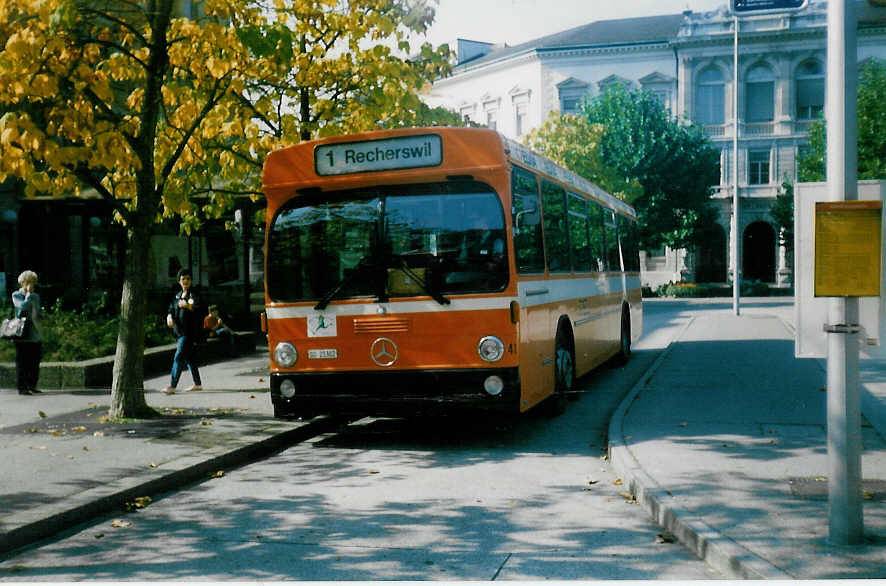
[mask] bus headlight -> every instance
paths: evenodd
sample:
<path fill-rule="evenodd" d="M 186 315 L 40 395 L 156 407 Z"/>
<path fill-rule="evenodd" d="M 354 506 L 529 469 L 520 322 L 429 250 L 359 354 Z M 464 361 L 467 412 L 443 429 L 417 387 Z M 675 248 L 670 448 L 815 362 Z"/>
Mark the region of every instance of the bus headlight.
<path fill-rule="evenodd" d="M 498 338 L 494 336 L 486 336 L 479 341 L 478 348 L 478 354 L 485 362 L 497 362 L 503 357 L 505 349 L 503 342 Z"/>
<path fill-rule="evenodd" d="M 291 399 L 295 394 L 295 385 L 292 380 L 288 379 L 284 379 L 280 384 L 280 390 L 281 394 L 284 398 Z"/>
<path fill-rule="evenodd" d="M 275 363 L 285 368 L 293 366 L 296 362 L 298 358 L 298 354 L 296 349 L 290 342 L 281 342 L 275 347 L 274 354 Z"/>

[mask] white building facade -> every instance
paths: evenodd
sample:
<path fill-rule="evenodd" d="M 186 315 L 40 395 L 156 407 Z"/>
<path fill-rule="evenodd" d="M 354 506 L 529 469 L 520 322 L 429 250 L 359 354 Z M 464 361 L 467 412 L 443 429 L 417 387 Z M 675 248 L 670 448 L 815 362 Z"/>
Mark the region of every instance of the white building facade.
<path fill-rule="evenodd" d="M 733 118 L 733 58 L 734 20 L 726 5 L 715 11 L 594 22 L 512 47 L 460 41 L 460 60 L 449 77 L 437 81 L 426 98 L 430 106 L 444 106 L 519 141 L 546 119 L 551 111 L 575 112 L 583 100 L 599 95 L 607 86 L 616 83 L 653 92 L 675 117 L 700 123 L 721 153 L 719 185 L 713 186 L 712 201 L 718 211 L 717 225 L 696 251 L 649 251 L 641 256 L 644 284 L 653 287 L 671 281 L 730 283 L 734 274 L 729 257 L 733 178 L 733 133 L 738 131 L 738 167 L 740 264 L 742 278 L 786 287 L 792 280 L 791 260 L 780 245 L 776 225 L 769 212 L 784 179 L 796 182 L 797 160 L 807 143 L 810 122 L 824 114 L 827 2 L 813 0 L 799 12 L 741 18 L 739 26 L 738 119 Z M 858 2 L 858 61 L 886 58 L 886 10 L 873 8 L 866 2 Z"/>

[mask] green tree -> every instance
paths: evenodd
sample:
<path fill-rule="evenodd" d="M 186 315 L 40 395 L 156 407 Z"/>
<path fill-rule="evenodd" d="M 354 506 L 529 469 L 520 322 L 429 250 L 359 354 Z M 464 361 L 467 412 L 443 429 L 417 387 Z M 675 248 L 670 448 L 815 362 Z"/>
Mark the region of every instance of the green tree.
<path fill-rule="evenodd" d="M 718 153 L 700 127 L 683 125 L 672 116 L 650 92 L 630 90 L 618 85 L 582 105 L 582 113 L 590 123 L 605 126 L 600 147 L 600 158 L 629 184 L 635 182 L 642 186 L 644 195 L 633 202 L 639 217 L 639 235 L 642 246 L 654 249 L 664 243 L 673 248 L 691 247 L 698 239 L 701 231 L 714 220 L 709 201 L 712 186 L 718 182 Z"/>
<path fill-rule="evenodd" d="M 556 112 L 528 137 L 528 145 L 599 185 L 635 207 L 639 218 L 639 236 L 642 247 L 656 248 L 664 244 L 676 248 L 688 247 L 695 243 L 702 231 L 714 221 L 713 212 L 709 204 L 710 186 L 716 183 L 718 153 L 698 127 L 682 125 L 670 115 L 652 94 L 616 86 L 584 104 L 579 115 L 562 115 Z"/>
<path fill-rule="evenodd" d="M 886 62 L 876 59 L 870 59 L 860 65 L 858 75 L 857 110 L 858 128 L 858 178 L 862 180 L 867 179 L 886 179 Z M 798 160 L 798 180 L 802 182 L 824 181 L 826 173 L 826 123 L 822 118 L 811 124 L 809 138 L 809 150 Z"/>
<path fill-rule="evenodd" d="M 409 53 L 405 30 L 423 31 L 434 15 L 424 0 L 276 0 L 270 9 L 261 0 L 208 0 L 194 3 L 196 14 L 182 15 L 175 0 L 18 0 L 0 4 L 0 135 L 0 182 L 11 176 L 25 181 L 25 194 L 78 194 L 85 188 L 95 189 L 112 207 L 128 233 L 110 412 L 111 417 L 137 417 L 153 415 L 143 396 L 143 363 L 149 244 L 158 220 L 177 216 L 185 233 L 200 225 L 201 217 L 219 217 L 238 196 L 260 197 L 260 171 L 268 151 L 318 134 L 371 129 L 415 106 L 417 89 L 434 79 L 447 64 L 448 49 L 423 46 L 417 59 L 407 60 L 396 55 Z"/>
<path fill-rule="evenodd" d="M 632 203 L 643 194 L 643 188 L 636 179 L 627 180 L 601 159 L 601 145 L 606 129 L 604 125 L 591 123 L 586 117 L 552 111 L 547 120 L 540 126 L 530 132 L 525 141 L 529 147 L 559 163 L 581 176 L 595 183 L 603 189 L 628 203 Z"/>

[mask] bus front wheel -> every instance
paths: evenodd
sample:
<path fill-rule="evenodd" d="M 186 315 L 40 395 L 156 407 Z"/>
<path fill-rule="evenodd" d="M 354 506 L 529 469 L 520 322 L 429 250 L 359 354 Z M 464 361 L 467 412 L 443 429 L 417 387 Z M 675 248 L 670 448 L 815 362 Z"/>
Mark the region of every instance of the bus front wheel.
<path fill-rule="evenodd" d="M 575 380 L 575 365 L 574 354 L 570 337 L 563 328 L 559 328 L 555 343 L 555 387 L 553 395 L 549 398 L 551 415 L 561 415 L 566 409 L 567 399 L 574 390 Z"/>

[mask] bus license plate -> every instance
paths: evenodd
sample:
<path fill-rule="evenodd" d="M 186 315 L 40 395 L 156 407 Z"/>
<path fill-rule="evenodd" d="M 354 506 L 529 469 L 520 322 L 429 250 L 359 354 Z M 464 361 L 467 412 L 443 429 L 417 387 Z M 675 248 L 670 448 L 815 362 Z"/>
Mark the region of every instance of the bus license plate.
<path fill-rule="evenodd" d="M 336 349 L 308 349 L 308 359 L 336 359 L 338 356 Z"/>

